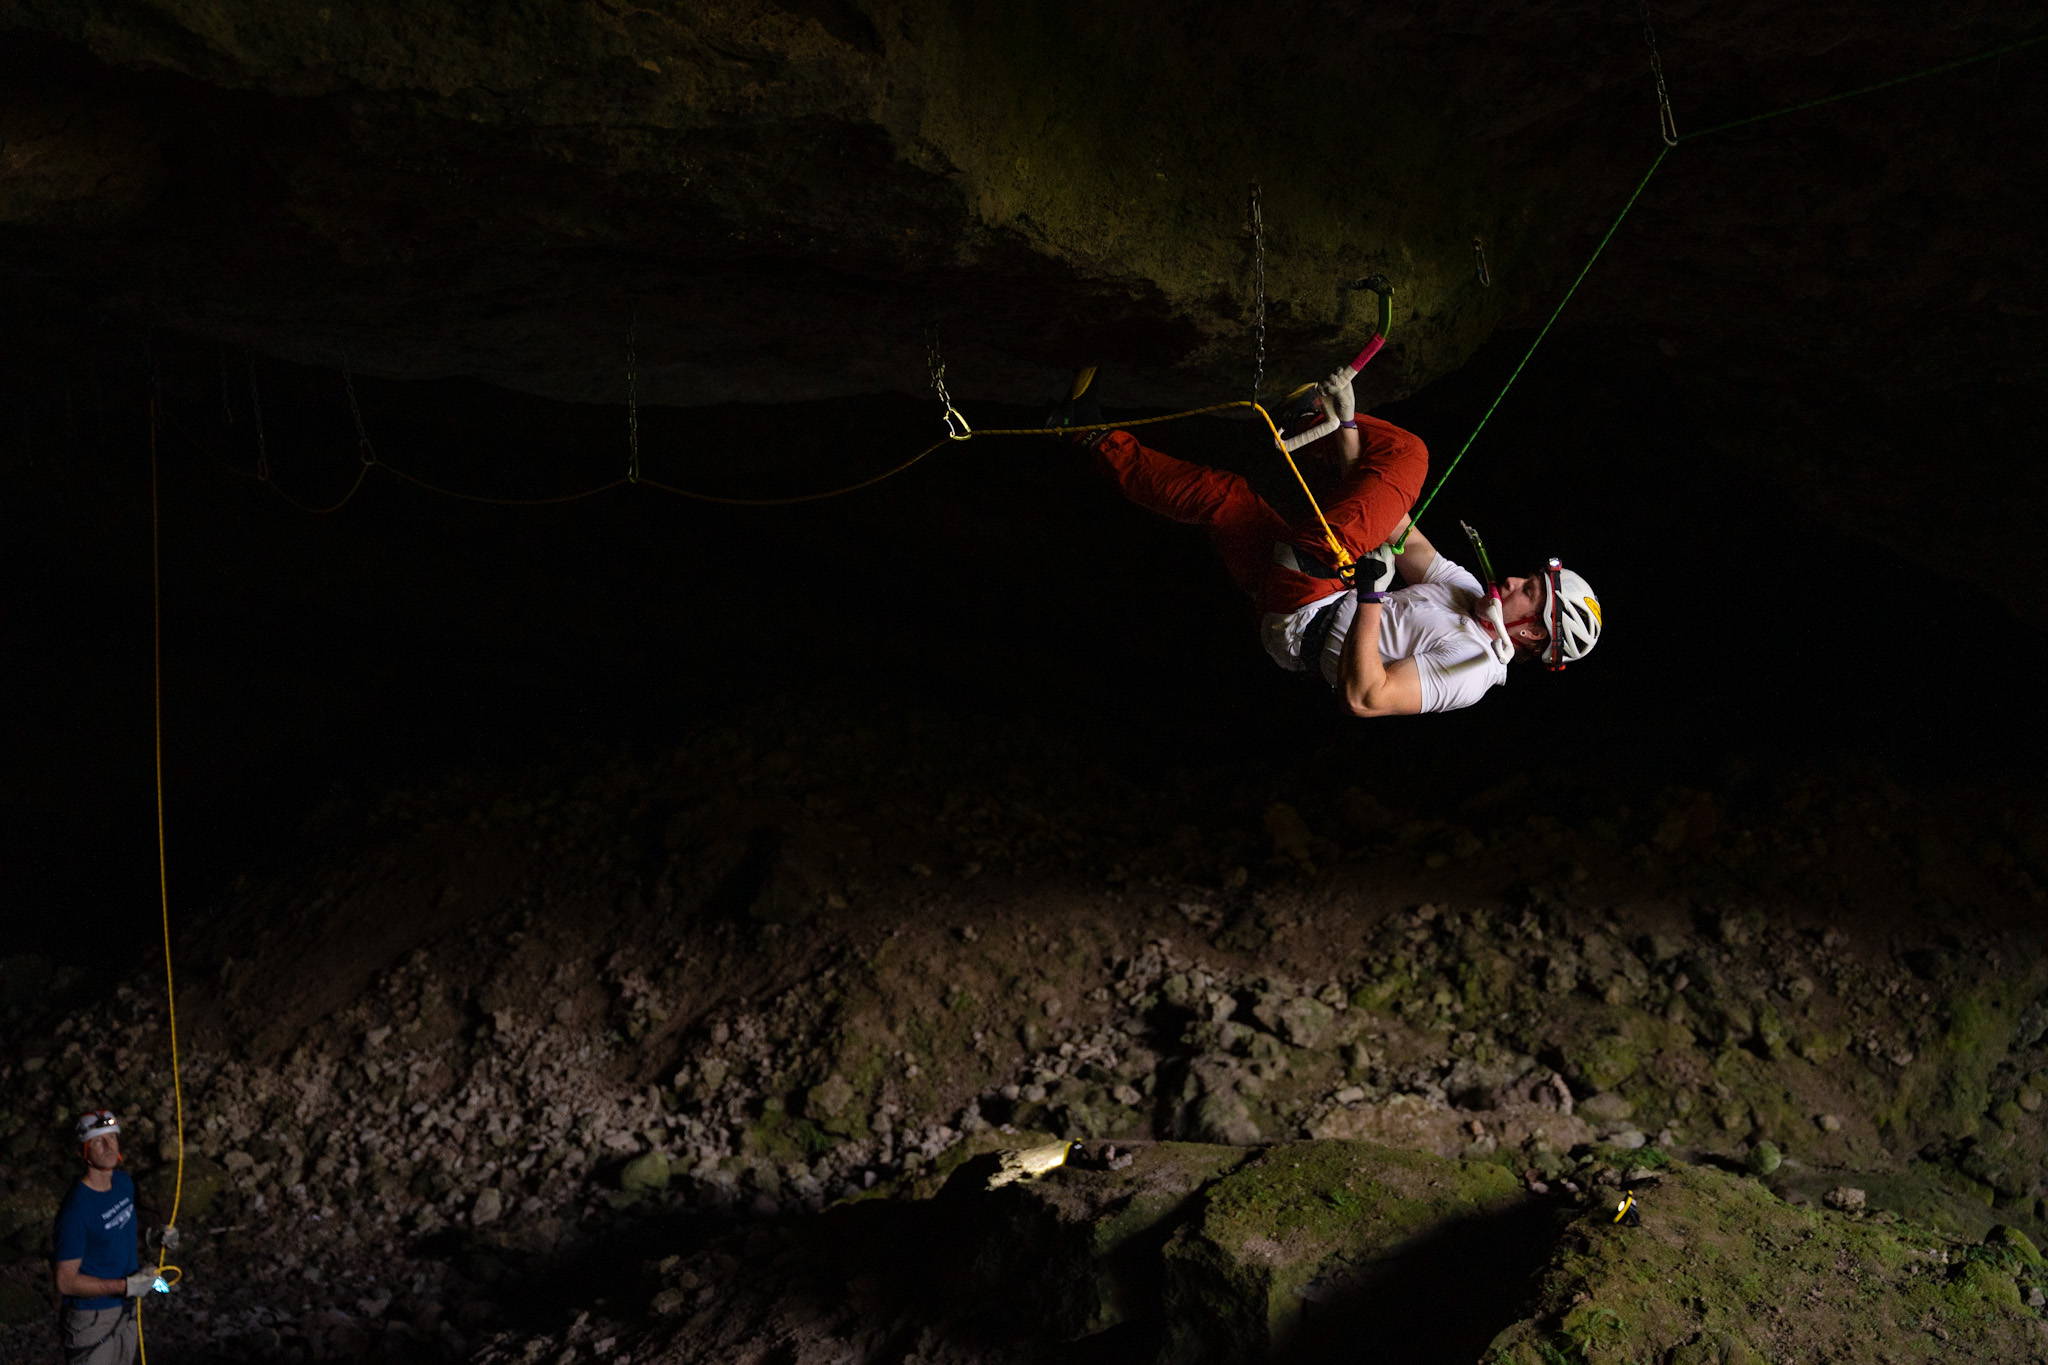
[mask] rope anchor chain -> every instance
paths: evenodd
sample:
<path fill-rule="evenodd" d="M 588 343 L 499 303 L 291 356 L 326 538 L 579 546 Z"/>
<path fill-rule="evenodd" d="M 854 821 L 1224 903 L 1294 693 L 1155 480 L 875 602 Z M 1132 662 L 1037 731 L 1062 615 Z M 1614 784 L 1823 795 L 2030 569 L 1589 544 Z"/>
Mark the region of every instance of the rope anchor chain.
<path fill-rule="evenodd" d="M 1267 304 L 1265 282 L 1265 238 L 1261 186 L 1256 180 L 1249 185 L 1248 227 L 1252 237 L 1254 306 L 1254 372 L 1250 397 L 1251 403 L 1257 407 L 1262 388 L 1266 358 Z"/>
<path fill-rule="evenodd" d="M 628 462 L 626 478 L 629 484 L 639 484 L 640 478 L 639 414 L 637 392 L 638 381 L 637 366 L 637 310 L 629 321 L 627 344 L 627 372 L 626 376 L 628 437 Z"/>
<path fill-rule="evenodd" d="M 945 383 L 945 365 L 938 348 L 937 330 L 934 326 L 927 350 L 927 359 L 931 386 L 942 407 L 942 421 L 948 440 L 965 441 L 972 439 L 973 431 L 967 420 L 954 406 Z"/>
<path fill-rule="evenodd" d="M 1647 0 L 1639 0 L 1646 42 L 1649 49 L 1659 109 L 1660 136 L 1668 148 L 1675 148 L 1680 142 L 1655 32 L 1651 19 Z"/>
<path fill-rule="evenodd" d="M 356 432 L 358 457 L 364 467 L 374 466 L 377 462 L 376 451 L 365 426 L 353 381 L 352 370 L 348 357 L 345 352 L 342 359 L 342 367 L 346 397 Z"/>

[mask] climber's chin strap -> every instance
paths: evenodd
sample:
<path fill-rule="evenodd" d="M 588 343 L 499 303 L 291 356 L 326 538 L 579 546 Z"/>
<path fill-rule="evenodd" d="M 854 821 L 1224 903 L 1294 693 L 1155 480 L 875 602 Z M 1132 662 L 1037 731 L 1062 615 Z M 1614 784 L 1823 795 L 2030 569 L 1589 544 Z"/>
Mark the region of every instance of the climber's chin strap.
<path fill-rule="evenodd" d="M 1489 582 L 1486 587 L 1488 593 L 1485 610 L 1485 619 L 1492 631 L 1489 647 L 1498 661 L 1504 666 L 1513 663 L 1516 652 L 1514 643 L 1509 633 L 1510 623 L 1505 621 L 1498 584 Z"/>
<path fill-rule="evenodd" d="M 1547 618 L 1544 624 L 1549 634 L 1542 653 L 1546 667 L 1552 671 L 1561 671 L 1565 666 L 1563 658 L 1563 618 L 1562 567 L 1560 558 L 1552 557 L 1547 560 L 1544 570 L 1544 580 L 1546 591 Z"/>
<path fill-rule="evenodd" d="M 1492 636 L 1488 644 L 1497 661 L 1506 666 L 1514 661 L 1516 651 L 1510 632 L 1511 625 L 1521 625 L 1522 621 L 1510 623 L 1504 617 L 1500 589 L 1482 540 L 1474 528 L 1461 521 L 1460 526 L 1471 545 L 1481 580 L 1486 586 L 1486 601 L 1481 619 L 1491 627 Z"/>

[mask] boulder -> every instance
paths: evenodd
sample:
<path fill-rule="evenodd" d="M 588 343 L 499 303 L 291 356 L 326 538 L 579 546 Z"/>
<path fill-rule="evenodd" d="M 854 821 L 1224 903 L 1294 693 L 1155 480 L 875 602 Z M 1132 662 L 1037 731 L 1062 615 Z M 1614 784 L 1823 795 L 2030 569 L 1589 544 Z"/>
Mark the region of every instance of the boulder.
<path fill-rule="evenodd" d="M 657 1151 L 643 1154 L 626 1163 L 620 1173 L 620 1190 L 628 1194 L 644 1194 L 665 1190 L 671 1178 L 670 1162 L 665 1154 Z"/>

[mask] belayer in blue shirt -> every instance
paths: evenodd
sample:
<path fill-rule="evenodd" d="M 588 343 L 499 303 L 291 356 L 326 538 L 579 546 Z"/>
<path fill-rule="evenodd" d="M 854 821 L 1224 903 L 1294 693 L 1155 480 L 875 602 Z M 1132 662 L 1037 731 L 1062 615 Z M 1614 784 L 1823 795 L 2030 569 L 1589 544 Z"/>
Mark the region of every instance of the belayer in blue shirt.
<path fill-rule="evenodd" d="M 75 1130 L 87 1171 L 71 1188 L 60 1206 L 53 1233 L 54 1286 L 64 1300 L 60 1326 L 66 1365 L 127 1365 L 136 1355 L 137 1331 L 128 1301 L 150 1292 L 157 1282 L 156 1270 L 140 1268 L 134 1183 L 120 1167 L 119 1122 L 111 1110 L 97 1109 L 81 1115 Z"/>

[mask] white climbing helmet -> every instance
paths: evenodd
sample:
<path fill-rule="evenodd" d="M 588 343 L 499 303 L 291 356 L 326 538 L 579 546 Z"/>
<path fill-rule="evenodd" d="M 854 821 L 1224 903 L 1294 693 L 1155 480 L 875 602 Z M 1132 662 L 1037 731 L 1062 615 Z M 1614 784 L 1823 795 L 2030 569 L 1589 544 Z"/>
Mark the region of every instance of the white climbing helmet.
<path fill-rule="evenodd" d="M 80 1114 L 75 1126 L 76 1140 L 81 1146 L 100 1136 L 120 1134 L 120 1126 L 116 1115 L 109 1109 L 96 1109 Z"/>
<path fill-rule="evenodd" d="M 1585 656 L 1597 643 L 1602 626 L 1601 608 L 1597 596 L 1583 576 L 1562 566 L 1560 560 L 1553 557 L 1547 561 L 1542 577 L 1545 593 L 1543 619 L 1550 635 L 1542 653 L 1547 667 L 1556 670 Z"/>

